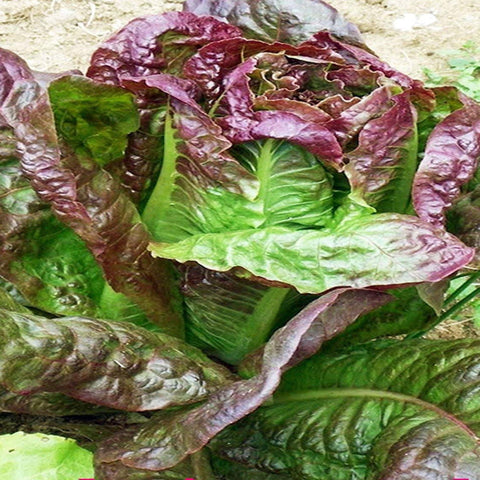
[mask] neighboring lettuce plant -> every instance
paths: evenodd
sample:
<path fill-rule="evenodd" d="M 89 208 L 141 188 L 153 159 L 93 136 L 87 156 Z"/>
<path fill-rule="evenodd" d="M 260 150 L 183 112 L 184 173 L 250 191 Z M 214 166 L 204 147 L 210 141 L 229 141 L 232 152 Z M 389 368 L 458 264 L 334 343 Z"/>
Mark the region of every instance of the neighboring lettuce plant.
<path fill-rule="evenodd" d="M 380 61 L 363 43 L 357 29 L 324 2 L 313 0 L 300 9 L 294 1 L 190 0 L 183 11 L 136 19 L 99 47 L 86 74 L 37 74 L 13 53 L 0 49 L 0 411 L 65 418 L 64 428 L 95 451 L 95 479 L 167 479 L 442 480 L 480 477 L 479 341 L 472 339 L 437 341 L 417 339 L 445 316 L 443 297 L 452 276 L 469 275 L 464 290 L 476 280 L 478 235 L 470 221 L 476 205 L 480 148 L 480 105 L 453 87 L 428 88 Z M 119 411 L 146 412 L 124 422 L 117 422 Z M 81 427 L 70 415 L 87 415 Z M 380 339 L 407 334 L 408 339 Z"/>
<path fill-rule="evenodd" d="M 2 454 L 0 461 L 0 475 L 4 478 L 8 478 L 12 480 L 39 479 L 64 480 L 68 478 L 82 478 L 93 477 L 92 458 L 92 453 L 79 447 L 73 440 L 51 435 L 37 434 L 27 434 L 18 432 L 10 435 L 0 435 L 0 447 Z"/>

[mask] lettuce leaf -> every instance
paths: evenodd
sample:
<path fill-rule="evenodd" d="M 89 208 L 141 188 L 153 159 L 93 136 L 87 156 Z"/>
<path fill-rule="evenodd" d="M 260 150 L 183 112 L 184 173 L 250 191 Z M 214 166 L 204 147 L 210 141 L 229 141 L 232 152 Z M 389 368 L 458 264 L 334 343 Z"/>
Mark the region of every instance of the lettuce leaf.
<path fill-rule="evenodd" d="M 89 158 L 79 158 L 56 132 L 54 117 L 46 89 L 32 79 L 14 81 L 2 108 L 2 114 L 17 138 L 23 174 L 29 179 L 38 196 L 45 202 L 49 202 L 55 215 L 70 227 L 85 243 L 102 269 L 105 277 L 115 291 L 123 294 L 139 306 L 152 321 L 168 331 L 181 336 L 183 329 L 175 288 L 170 267 L 164 262 L 155 262 L 145 248 L 150 239 L 148 233 L 140 222 L 138 212 L 123 190 L 119 181 Z M 120 308 L 125 304 L 123 295 L 120 299 Z M 60 79 L 60 82 L 76 81 Z M 108 124 L 108 118 L 101 119 Z"/>
<path fill-rule="evenodd" d="M 337 289 L 312 302 L 283 327 L 275 332 L 257 358 L 257 373 L 250 379 L 237 381 L 217 391 L 198 407 L 158 416 L 134 434 L 130 432 L 114 436 L 103 443 L 96 455 L 96 464 L 100 470 L 102 464 L 124 468 L 124 466 L 155 471 L 167 469 L 175 465 L 189 455 L 200 450 L 217 434 L 229 425 L 239 420 L 256 409 L 269 398 L 279 384 L 282 373 L 317 351 L 325 341 L 333 337 L 354 321 L 360 315 L 389 301 L 390 295 L 370 290 Z"/>
<path fill-rule="evenodd" d="M 28 395 L 43 392 L 62 393 L 76 399 L 109 407 L 131 411 L 149 410 L 198 401 L 217 388 L 230 381 L 231 375 L 226 369 L 209 360 L 198 350 L 173 337 L 154 333 L 123 322 L 104 321 L 78 317 L 48 319 L 37 316 L 0 309 L 2 334 L 1 338 L 0 381 L 3 387 L 10 392 L 22 395 Z"/>
<path fill-rule="evenodd" d="M 184 10 L 199 15 L 212 15 L 226 20 L 233 25 L 240 26 L 248 37 L 259 39 L 270 42 L 277 41 L 294 44 L 307 39 L 320 30 L 326 30 L 343 39 L 357 44 L 364 45 L 361 35 L 357 27 L 343 18 L 332 6 L 320 0 L 310 0 L 305 4 L 300 5 L 291 0 L 283 0 L 279 1 L 265 0 L 250 2 L 243 0 L 228 1 L 224 0 L 187 0 L 184 4 Z"/>
<path fill-rule="evenodd" d="M 203 45 L 226 38 L 241 36 L 241 31 L 237 27 L 210 17 L 199 18 L 191 13 L 181 12 L 169 12 L 162 15 L 152 15 L 134 20 L 103 43 L 92 56 L 90 66 L 87 72 L 87 76 L 99 82 L 118 85 L 123 77 L 151 75 L 164 72 L 176 74 L 181 70 L 183 63 Z"/>
<path fill-rule="evenodd" d="M 477 369 L 479 341 L 474 339 L 444 341 L 425 340 L 379 342 L 327 354 L 319 353 L 287 372 L 270 405 L 264 406 L 248 417 L 220 433 L 210 445 L 216 454 L 249 467 L 286 475 L 293 479 L 315 479 L 322 478 L 351 479 L 353 474 L 357 479 L 427 479 L 476 478 L 480 472 L 480 452 L 478 446 L 479 419 L 478 376 L 458 375 L 459 370 Z"/>
<path fill-rule="evenodd" d="M 302 293 L 319 293 L 335 287 L 347 285 L 358 288 L 370 286 L 388 286 L 437 281 L 449 275 L 472 259 L 474 251 L 466 247 L 451 234 L 438 232 L 435 228 L 415 217 L 395 214 L 377 214 L 350 217 L 334 227 L 317 230 L 296 230 L 277 226 L 229 232 L 198 234 L 176 243 L 152 243 L 150 247 L 155 255 L 181 262 L 195 261 L 212 270 L 225 271 L 241 268 L 256 277 L 292 286 Z"/>
<path fill-rule="evenodd" d="M 480 155 L 480 105 L 467 97 L 460 95 L 464 106 L 450 114 L 435 127 L 427 142 L 425 155 L 415 175 L 412 194 L 414 207 L 419 217 L 429 222 L 437 228 L 444 228 L 446 211 L 460 193 L 460 187 L 465 184 L 473 177 L 478 166 L 478 159 Z"/>
<path fill-rule="evenodd" d="M 21 431 L 14 434 L 0 436 L 0 449 L 2 453 L 0 460 L 0 476 L 14 480 L 34 479 L 39 480 L 64 480 L 68 478 L 93 478 L 93 457 L 92 453 L 78 446 L 74 440 L 53 435 L 35 434 L 26 434 Z"/>

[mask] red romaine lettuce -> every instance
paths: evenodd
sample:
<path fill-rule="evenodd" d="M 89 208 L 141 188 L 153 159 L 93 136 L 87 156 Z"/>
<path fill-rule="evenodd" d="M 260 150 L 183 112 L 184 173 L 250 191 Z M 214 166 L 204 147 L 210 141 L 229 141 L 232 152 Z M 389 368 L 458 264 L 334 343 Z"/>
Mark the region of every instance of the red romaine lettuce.
<path fill-rule="evenodd" d="M 479 476 L 477 372 L 478 342 L 403 341 L 357 345 L 385 335 L 419 334 L 438 321 L 420 298 L 426 298 L 439 313 L 448 277 L 470 264 L 475 252 L 453 234 L 475 235 L 478 174 L 480 107 L 451 88 L 429 89 L 381 61 L 363 45 L 356 29 L 322 1 L 312 0 L 302 7 L 288 0 L 190 0 L 182 12 L 139 18 L 106 41 L 94 54 L 87 74 L 34 75 L 25 63 L 10 52 L 0 50 L 0 283 L 26 305 L 18 305 L 0 289 L 0 381 L 0 411 L 57 416 L 69 413 L 111 417 L 110 409 L 148 411 L 126 427 L 113 421 L 106 429 L 91 429 L 98 479 L 306 479 L 413 479 L 412 472 L 426 480 Z M 396 301 L 379 309 L 390 297 L 382 290 L 395 290 Z M 229 365 L 219 365 L 205 353 Z"/>

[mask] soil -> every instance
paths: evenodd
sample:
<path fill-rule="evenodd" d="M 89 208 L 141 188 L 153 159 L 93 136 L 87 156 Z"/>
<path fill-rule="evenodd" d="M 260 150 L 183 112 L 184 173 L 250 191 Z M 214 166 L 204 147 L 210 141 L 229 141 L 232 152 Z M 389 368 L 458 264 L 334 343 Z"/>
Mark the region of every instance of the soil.
<path fill-rule="evenodd" d="M 89 58 L 99 43 L 135 17 L 181 8 L 181 0 L 158 1 L 142 0 L 0 0 L 0 46 L 14 51 L 27 60 L 32 68 L 45 71 L 58 71 L 76 68 L 85 71 Z M 468 40 L 480 40 L 480 0 L 425 0 L 418 2 L 411 0 L 330 0 L 331 4 L 339 10 L 349 20 L 357 24 L 364 35 L 367 44 L 384 60 L 405 73 L 422 79 L 424 67 L 428 67 L 438 72 L 445 68 L 444 51 L 459 49 Z"/>
<path fill-rule="evenodd" d="M 182 0 L 159 1 L 141 0 L 0 0 L 0 47 L 10 49 L 24 58 L 32 68 L 41 71 L 86 70 L 91 55 L 101 42 L 135 17 L 158 13 L 181 8 Z M 440 74 L 447 69 L 445 59 L 448 55 L 448 51 L 457 50 L 468 41 L 480 42 L 480 0 L 425 0 L 418 2 L 411 0 L 330 0 L 331 4 L 335 7 L 349 20 L 358 25 L 368 46 L 383 60 L 405 73 L 417 78 L 423 78 L 423 69 L 427 67 Z M 467 336 L 479 333 L 468 319 L 464 321 L 444 323 L 436 329 L 434 336 L 446 338 Z"/>

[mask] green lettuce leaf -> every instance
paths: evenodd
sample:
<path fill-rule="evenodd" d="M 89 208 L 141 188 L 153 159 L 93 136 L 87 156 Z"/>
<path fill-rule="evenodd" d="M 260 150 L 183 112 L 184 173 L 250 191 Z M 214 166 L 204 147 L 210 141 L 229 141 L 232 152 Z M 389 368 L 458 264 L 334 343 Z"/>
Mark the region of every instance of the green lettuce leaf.
<path fill-rule="evenodd" d="M 0 449 L 2 453 L 0 460 L 0 477 L 11 480 L 60 480 L 84 478 L 93 478 L 93 457 L 92 453 L 78 446 L 74 440 L 53 435 L 35 434 L 26 434 L 21 431 L 14 434 L 0 436 Z"/>
<path fill-rule="evenodd" d="M 127 319 L 147 326 L 148 322 L 143 312 L 119 293 L 112 303 L 112 295 L 108 296 L 109 287 L 105 283 L 101 269 L 81 238 L 55 218 L 52 210 L 47 203 L 39 198 L 21 169 L 21 154 L 15 149 L 18 139 L 13 129 L 2 121 L 0 127 L 0 276 L 14 285 L 29 305 L 49 313 L 61 315 L 84 315 L 106 317 L 114 319 Z M 5 64 L 17 65 L 22 62 L 12 54 L 3 54 Z M 69 85 L 69 78 L 65 78 L 60 81 Z"/>
<path fill-rule="evenodd" d="M 39 309 L 56 314 L 80 314 L 93 316 L 97 314 L 98 298 L 101 293 L 104 281 L 101 272 L 94 259 L 81 240 L 70 230 L 66 228 L 54 216 L 48 205 L 38 197 L 27 178 L 21 173 L 20 156 L 16 151 L 17 139 L 12 129 L 5 124 L 0 130 L 0 276 L 14 284 L 29 304 Z"/>
<path fill-rule="evenodd" d="M 283 227 L 272 227 L 230 232 L 196 235 L 174 244 L 154 243 L 150 247 L 154 255 L 182 262 L 195 261 L 212 270 L 228 271 L 234 268 L 243 268 L 253 276 L 290 285 L 304 293 L 319 293 L 334 287 L 349 285 L 357 288 L 375 285 L 383 286 L 437 281 L 458 269 L 460 264 L 470 260 L 473 252 L 448 233 L 441 233 L 428 224 L 415 217 L 395 214 L 380 214 L 374 215 L 349 217 L 335 227 L 318 230 L 293 230 Z"/>
<path fill-rule="evenodd" d="M 197 407 L 159 414 L 138 431 L 118 434 L 104 442 L 96 455 L 96 466 L 122 464 L 129 467 L 157 471 L 171 468 L 189 455 L 199 451 L 217 434 L 225 428 L 255 410 L 270 397 L 279 384 L 282 373 L 317 351 L 324 342 L 332 338 L 362 314 L 391 300 L 389 295 L 371 290 L 358 290 L 345 288 L 334 290 L 312 302 L 293 318 L 283 327 L 276 331 L 258 356 L 256 374 L 249 379 L 236 381 L 216 391 L 202 404 Z"/>
<path fill-rule="evenodd" d="M 50 313 L 61 315 L 80 315 L 101 316 L 102 312 L 99 307 L 103 288 L 105 283 L 100 269 L 92 256 L 81 239 L 52 215 L 48 216 L 41 224 L 24 232 L 22 239 L 24 246 L 22 255 L 11 264 L 10 268 L 14 279 L 27 275 L 30 279 L 35 280 L 36 288 L 23 289 L 23 283 L 16 282 L 17 287 L 21 290 L 32 306 Z"/>
<path fill-rule="evenodd" d="M 223 431 L 210 444 L 216 454 L 237 462 L 269 472 L 287 474 L 293 479 L 330 480 L 400 480 L 449 480 L 453 478 L 477 478 L 480 473 L 479 421 L 480 403 L 478 396 L 479 380 L 477 375 L 461 375 L 457 372 L 477 371 L 480 345 L 478 340 L 465 339 L 456 341 L 399 341 L 375 343 L 326 355 L 321 352 L 286 373 L 271 405 L 262 407 L 247 418 Z"/>
<path fill-rule="evenodd" d="M 139 128 L 139 118 L 133 95 L 125 91 L 110 85 L 100 84 L 81 76 L 66 76 L 50 83 L 48 90 L 49 96 L 55 116 L 55 124 L 59 135 L 65 139 L 77 155 L 94 159 L 99 165 L 103 166 L 123 156 L 127 145 L 127 136 Z"/>
<path fill-rule="evenodd" d="M 196 265 L 188 265 L 183 268 L 182 293 L 184 295 L 186 322 L 186 338 L 189 343 L 200 348 L 206 353 L 232 364 L 238 364 L 245 355 L 262 345 L 269 337 L 273 331 L 289 313 L 295 312 L 295 307 L 287 308 L 288 302 L 292 296 L 292 290 L 285 288 L 267 287 L 232 275 L 211 271 Z"/>

